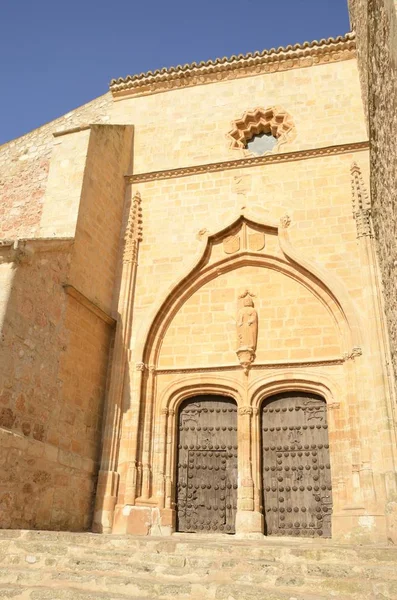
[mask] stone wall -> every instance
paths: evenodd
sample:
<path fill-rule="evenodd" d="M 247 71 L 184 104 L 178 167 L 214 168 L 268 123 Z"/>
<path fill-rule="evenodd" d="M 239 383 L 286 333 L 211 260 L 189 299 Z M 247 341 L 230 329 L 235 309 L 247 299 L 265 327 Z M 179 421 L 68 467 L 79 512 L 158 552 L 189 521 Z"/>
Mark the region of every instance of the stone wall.
<path fill-rule="evenodd" d="M 372 211 L 379 259 L 383 282 L 385 310 L 388 323 L 394 372 L 397 378 L 397 302 L 396 298 L 397 278 L 396 269 L 397 259 L 396 212 L 395 194 L 397 187 L 397 155 L 396 148 L 397 126 L 397 27 L 396 4 L 393 0 L 349 0 L 352 25 L 357 31 L 358 59 L 364 101 L 368 108 L 368 124 L 371 143 L 371 193 Z"/>
<path fill-rule="evenodd" d="M 98 125 L 87 131 L 87 152 L 82 154 L 89 167 L 81 179 L 69 238 L 33 239 L 3 245 L 1 249 L 0 321 L 2 325 L 0 387 L 0 444 L 7 450 L 2 454 L 0 474 L 0 527 L 83 530 L 91 526 L 93 500 L 100 453 L 101 432 L 109 354 L 114 332 L 113 294 L 116 289 L 120 240 L 125 200 L 125 175 L 131 159 L 132 127 Z M 45 207 L 56 216 L 61 198 Z M 67 163 L 73 173 L 74 161 Z"/>
<path fill-rule="evenodd" d="M 107 122 L 112 99 L 110 93 L 106 94 L 27 134 L 9 142 L 0 147 L 0 237 L 12 238 L 17 237 L 31 237 L 37 234 L 39 226 L 53 144 L 53 132 L 68 129 L 94 122 Z"/>
<path fill-rule="evenodd" d="M 288 112 L 295 127 L 288 137 L 288 142 L 280 145 L 279 152 L 301 150 L 366 139 L 365 123 L 362 117 L 362 105 L 360 96 L 356 60 L 344 60 L 307 68 L 292 68 L 286 71 L 258 75 L 254 77 L 223 81 L 215 84 L 194 86 L 148 96 L 127 98 L 114 103 L 111 115 L 111 123 L 133 123 L 135 127 L 134 173 L 146 172 L 244 158 L 247 154 L 246 150 L 232 148 L 232 139 L 227 134 L 235 128 L 235 122 L 243 117 L 247 111 L 252 111 L 258 107 L 266 109 L 275 106 Z M 342 90 L 341 85 L 344 81 L 347 86 Z"/>

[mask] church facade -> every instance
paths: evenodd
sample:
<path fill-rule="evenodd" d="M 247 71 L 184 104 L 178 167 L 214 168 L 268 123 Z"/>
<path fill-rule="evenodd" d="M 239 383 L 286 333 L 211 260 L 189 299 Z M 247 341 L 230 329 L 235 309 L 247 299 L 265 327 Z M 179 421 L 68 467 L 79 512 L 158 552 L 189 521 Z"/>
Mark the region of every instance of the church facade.
<path fill-rule="evenodd" d="M 5 210 L 1 248 L 2 332 L 0 442 L 5 451 L 0 468 L 0 523 L 2 527 L 83 530 L 144 535 L 166 535 L 178 532 L 321 538 L 368 543 L 397 540 L 396 410 L 381 286 L 372 225 L 369 192 L 369 147 L 357 66 L 354 33 L 347 36 L 112 80 L 108 94 L 0 149 Z"/>

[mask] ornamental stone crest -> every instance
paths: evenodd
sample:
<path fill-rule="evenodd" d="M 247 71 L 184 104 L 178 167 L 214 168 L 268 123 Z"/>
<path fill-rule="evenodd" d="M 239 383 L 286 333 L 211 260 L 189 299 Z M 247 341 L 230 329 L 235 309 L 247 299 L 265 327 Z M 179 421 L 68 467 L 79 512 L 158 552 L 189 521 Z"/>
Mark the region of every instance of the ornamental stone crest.
<path fill-rule="evenodd" d="M 132 200 L 130 211 L 124 237 L 123 262 L 128 263 L 135 263 L 137 259 L 138 245 L 142 240 L 142 218 L 141 197 L 139 192 L 136 192 Z"/>

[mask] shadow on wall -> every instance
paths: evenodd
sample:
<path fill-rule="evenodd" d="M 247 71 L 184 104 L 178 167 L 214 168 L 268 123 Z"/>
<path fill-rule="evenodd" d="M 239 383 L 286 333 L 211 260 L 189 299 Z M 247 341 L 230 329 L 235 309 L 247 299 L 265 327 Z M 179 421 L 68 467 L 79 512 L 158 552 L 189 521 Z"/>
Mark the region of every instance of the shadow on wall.
<path fill-rule="evenodd" d="M 57 530 L 90 530 L 99 457 L 102 421 L 109 350 L 113 336 L 113 328 L 65 292 L 63 285 L 67 278 L 71 257 L 72 240 L 64 241 L 63 247 L 58 240 L 33 241 L 20 244 L 20 249 L 15 250 L 11 244 L 2 247 L 3 262 L 0 266 L 1 280 L 6 282 L 1 288 L 8 297 L 4 297 L 0 357 L 0 528 L 52 529 Z"/>

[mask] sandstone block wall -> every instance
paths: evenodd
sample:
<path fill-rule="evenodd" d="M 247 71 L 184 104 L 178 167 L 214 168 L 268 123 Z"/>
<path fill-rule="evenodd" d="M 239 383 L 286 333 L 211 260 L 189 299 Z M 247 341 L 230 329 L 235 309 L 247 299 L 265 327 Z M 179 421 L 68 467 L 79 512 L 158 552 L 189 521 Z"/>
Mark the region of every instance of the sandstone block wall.
<path fill-rule="evenodd" d="M 227 136 L 233 128 L 233 123 L 249 111 L 257 108 L 282 107 L 292 118 L 295 129 L 288 142 L 280 146 L 280 152 L 312 148 L 366 139 L 365 123 L 362 118 L 362 105 L 359 90 L 358 72 L 355 60 L 348 60 L 307 68 L 299 68 L 246 78 L 224 81 L 215 84 L 203 85 L 148 96 L 127 98 L 114 103 L 111 115 L 111 123 L 133 123 L 135 127 L 134 173 L 147 172 L 242 158 L 246 155 L 244 150 L 230 148 L 232 139 Z M 360 119 L 354 119 L 354 115 L 359 115 Z M 343 81 L 346 85 L 342 91 Z"/>
<path fill-rule="evenodd" d="M 9 142 L 0 147 L 0 237 L 12 238 L 17 237 L 31 237 L 37 234 L 39 227 L 53 143 L 53 131 L 69 129 L 94 122 L 104 123 L 108 121 L 109 110 L 112 101 L 110 92 L 89 103 L 70 112 L 56 120 L 44 125 L 25 135 Z"/>
<path fill-rule="evenodd" d="M 357 32 L 358 58 L 364 103 L 367 107 L 368 126 L 371 143 L 371 193 L 372 211 L 379 259 L 383 282 L 385 308 L 388 324 L 394 373 L 397 378 L 397 304 L 395 291 L 397 284 L 396 267 L 397 253 L 396 220 L 397 158 L 396 146 L 397 126 L 397 27 L 396 4 L 393 0 L 350 0 L 349 5 L 352 25 Z"/>
<path fill-rule="evenodd" d="M 132 127 L 99 126 L 88 131 L 87 153 L 82 153 L 89 166 L 80 182 L 77 205 L 68 238 L 36 239 L 19 243 L 25 252 L 13 250 L 12 246 L 3 246 L 1 270 L 2 291 L 1 314 L 2 330 L 0 386 L 0 445 L 5 448 L 0 471 L 0 527 L 82 530 L 90 528 L 100 447 L 109 353 L 114 333 L 113 292 L 117 287 L 117 265 L 125 198 L 124 172 L 128 169 L 131 153 Z M 47 203 L 48 222 L 51 209 L 55 217 L 62 205 L 62 197 L 53 196 L 54 204 Z M 73 172 L 74 161 L 68 165 Z"/>

